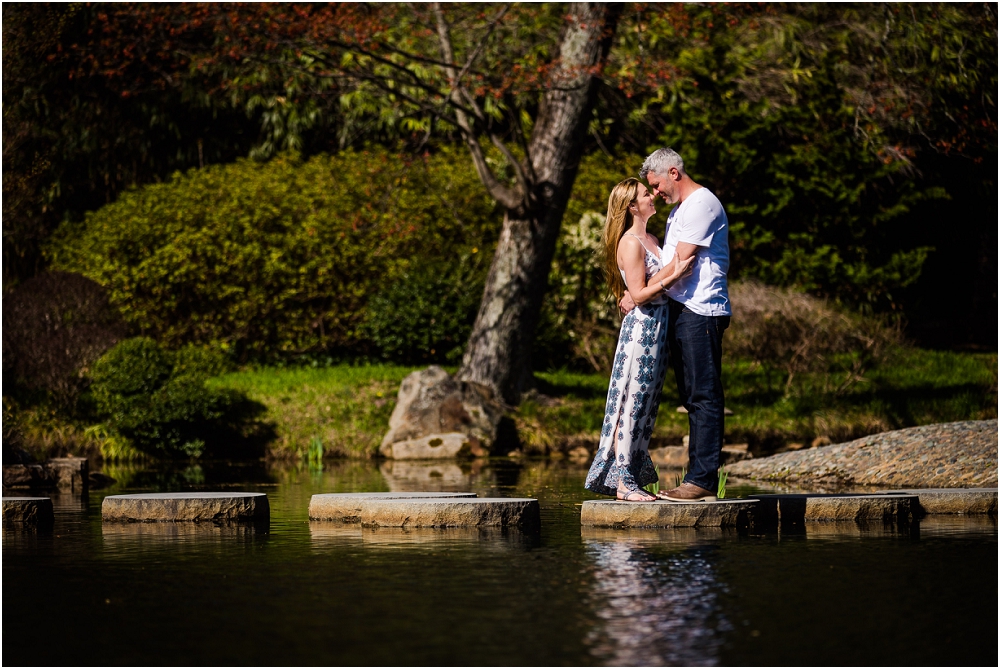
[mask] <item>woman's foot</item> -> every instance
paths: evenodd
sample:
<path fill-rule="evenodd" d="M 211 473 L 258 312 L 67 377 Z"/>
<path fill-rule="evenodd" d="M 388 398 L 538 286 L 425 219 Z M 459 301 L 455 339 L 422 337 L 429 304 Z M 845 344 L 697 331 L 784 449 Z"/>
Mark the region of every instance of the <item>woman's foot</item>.
<path fill-rule="evenodd" d="M 656 496 L 641 489 L 636 489 L 630 490 L 618 489 L 616 499 L 620 501 L 637 502 L 652 502 L 657 500 Z"/>

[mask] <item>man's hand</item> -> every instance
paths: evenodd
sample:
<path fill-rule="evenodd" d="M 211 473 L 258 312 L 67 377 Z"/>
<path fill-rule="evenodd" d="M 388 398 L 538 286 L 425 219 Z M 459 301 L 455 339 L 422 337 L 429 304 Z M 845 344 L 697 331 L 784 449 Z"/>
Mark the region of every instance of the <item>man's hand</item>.
<path fill-rule="evenodd" d="M 624 316 L 636 307 L 636 305 L 627 289 L 619 303 L 620 315 Z"/>

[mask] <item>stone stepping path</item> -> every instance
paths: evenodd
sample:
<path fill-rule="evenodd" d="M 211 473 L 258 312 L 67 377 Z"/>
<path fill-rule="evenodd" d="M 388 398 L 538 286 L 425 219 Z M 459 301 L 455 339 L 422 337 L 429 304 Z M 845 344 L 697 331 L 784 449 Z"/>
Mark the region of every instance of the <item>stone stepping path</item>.
<path fill-rule="evenodd" d="M 51 527 L 54 521 L 54 517 L 52 500 L 47 497 L 4 497 L 2 499 L 2 522 L 4 527 Z"/>
<path fill-rule="evenodd" d="M 360 493 L 336 493 L 316 494 L 311 497 L 309 508 L 309 520 L 336 521 L 346 523 L 361 523 L 361 509 L 373 500 L 434 499 L 477 498 L 477 494 L 470 492 L 362 492 Z"/>
<path fill-rule="evenodd" d="M 269 521 L 270 514 L 267 496 L 263 493 L 196 492 L 192 493 L 155 493 L 105 496 L 102 506 L 102 517 L 105 522 L 214 522 L 261 523 Z"/>
<path fill-rule="evenodd" d="M 929 515 L 938 514 L 978 514 L 997 515 L 997 488 L 972 488 L 966 489 L 944 488 L 929 488 L 927 489 L 915 489 L 879 491 L 879 494 L 908 494 L 917 496 L 922 512 Z"/>
<path fill-rule="evenodd" d="M 370 527 L 432 528 L 465 527 L 515 527 L 523 529 L 537 529 L 540 525 L 540 511 L 537 499 L 523 498 L 479 498 L 473 493 L 347 493 L 340 495 L 335 494 L 315 496 L 310 504 L 310 518 L 315 520 L 324 519 Z"/>
<path fill-rule="evenodd" d="M 586 527 L 634 528 L 697 527 L 748 528 L 752 522 L 752 511 L 757 504 L 756 500 L 733 499 L 692 503 L 663 501 L 649 502 L 628 502 L 613 500 L 588 500 L 583 503 L 581 511 L 581 524 Z"/>
<path fill-rule="evenodd" d="M 777 527 L 788 528 L 812 521 L 846 521 L 894 526 L 907 525 L 920 515 L 919 500 L 917 496 L 908 494 L 783 494 L 779 495 L 751 495 L 750 499 L 760 502 L 754 512 L 755 527 Z"/>

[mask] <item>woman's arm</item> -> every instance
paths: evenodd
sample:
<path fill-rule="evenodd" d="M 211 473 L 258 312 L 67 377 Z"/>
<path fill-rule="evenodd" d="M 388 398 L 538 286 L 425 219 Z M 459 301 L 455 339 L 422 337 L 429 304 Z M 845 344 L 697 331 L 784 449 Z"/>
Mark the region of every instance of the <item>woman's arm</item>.
<path fill-rule="evenodd" d="M 675 253 L 670 262 L 663 268 L 651 277 L 649 281 L 650 285 L 655 285 L 660 286 L 662 281 L 662 288 L 665 289 L 673 285 L 676 281 L 690 273 L 691 273 L 695 259 L 695 254 L 691 253 L 686 256 L 680 253 Z"/>
<path fill-rule="evenodd" d="M 654 275 L 647 284 L 645 277 L 645 250 L 636 238 L 624 237 L 619 245 L 618 258 L 620 266 L 624 270 L 627 289 L 629 294 L 636 305 L 641 305 L 649 302 L 658 297 L 664 289 L 668 287 L 684 274 L 689 271 L 694 259 L 693 257 L 682 261 L 675 257 L 669 264 Z"/>

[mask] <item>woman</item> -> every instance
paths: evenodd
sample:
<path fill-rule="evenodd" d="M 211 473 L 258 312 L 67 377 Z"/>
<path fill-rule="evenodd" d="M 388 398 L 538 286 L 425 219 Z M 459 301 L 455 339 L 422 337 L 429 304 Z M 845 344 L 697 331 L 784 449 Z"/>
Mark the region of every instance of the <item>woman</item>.
<path fill-rule="evenodd" d="M 624 317 L 615 354 L 599 448 L 587 477 L 585 487 L 589 490 L 625 501 L 655 501 L 656 497 L 640 488 L 659 480 L 647 449 L 655 423 L 661 389 L 668 363 L 667 333 L 668 307 L 663 291 L 689 271 L 694 257 L 681 262 L 675 257 L 666 267 L 662 266 L 657 239 L 646 231 L 647 220 L 656 213 L 653 196 L 639 180 L 630 177 L 617 185 L 611 193 L 602 241 L 605 251 L 605 276 L 617 302 L 627 289 L 637 307 Z"/>

